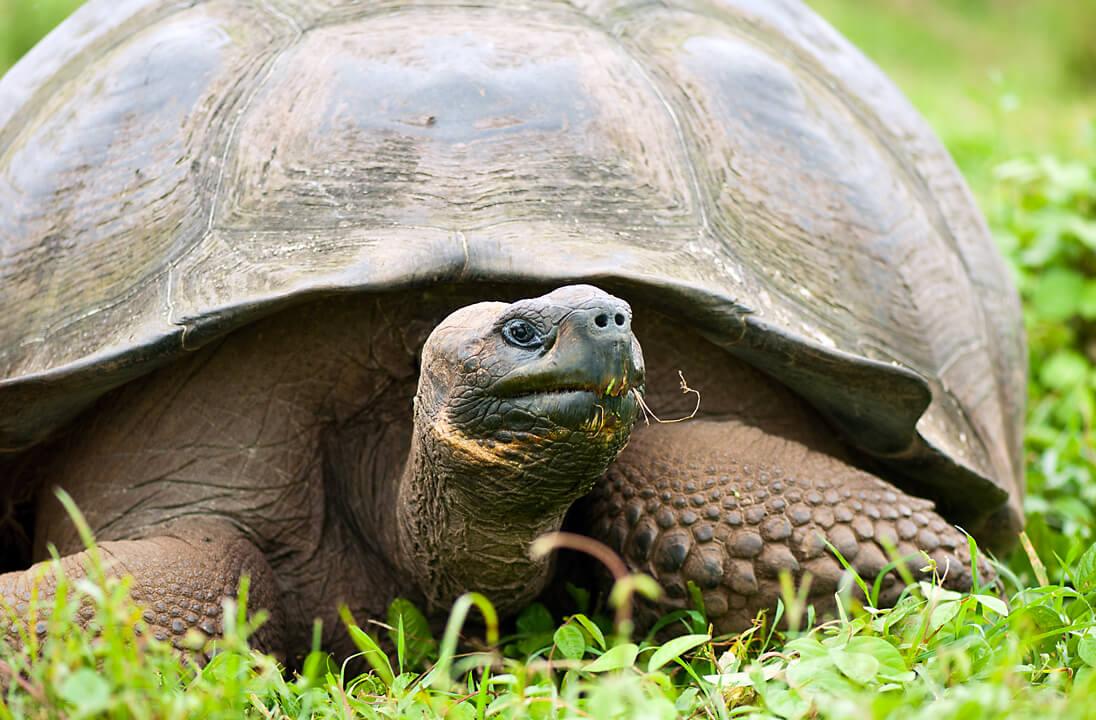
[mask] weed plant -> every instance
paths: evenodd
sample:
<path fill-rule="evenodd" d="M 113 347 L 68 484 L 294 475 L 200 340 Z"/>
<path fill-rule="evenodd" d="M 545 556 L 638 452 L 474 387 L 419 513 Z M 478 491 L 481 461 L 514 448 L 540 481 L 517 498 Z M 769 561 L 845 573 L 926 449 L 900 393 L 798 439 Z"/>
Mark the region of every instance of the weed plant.
<path fill-rule="evenodd" d="M 425 617 L 407 600 L 392 603 L 386 625 L 359 626 L 345 609 L 342 618 L 360 654 L 341 664 L 315 646 L 298 673 L 289 676 L 273 658 L 251 650 L 247 641 L 264 617 L 246 613 L 247 583 L 243 581 L 237 600 L 224 602 L 224 637 L 209 639 L 194 631 L 183 640 L 183 652 L 148 635 L 140 609 L 128 598 L 129 579 L 108 577 L 93 554 L 86 579 L 61 578 L 55 598 L 23 620 L 7 607 L 3 623 L 19 639 L 0 643 L 0 719 L 15 718 L 678 718 L 912 718 L 1027 718 L 1043 712 L 1061 718 L 1091 717 L 1096 711 L 1086 700 L 1096 694 L 1096 546 L 1063 569 L 1063 582 L 1050 582 L 1036 554 L 1028 559 L 1039 582 L 1028 588 L 1004 565 L 997 566 L 1009 590 L 1004 597 L 987 588 L 959 594 L 931 582 L 910 582 L 894 608 L 875 608 L 879 589 L 852 575 L 864 604 L 844 592 L 839 617 L 812 629 L 815 618 L 790 587 L 771 618 L 761 613 L 752 628 L 738 635 L 713 638 L 701 607 L 669 613 L 643 638 L 632 638 L 627 612 L 617 612 L 615 622 L 586 605 L 588 596 L 575 590 L 576 612 L 556 618 L 540 603 L 527 607 L 505 637 L 490 601 L 473 592 L 458 599 L 439 642 Z M 623 576 L 609 599 L 617 611 L 632 605 L 634 593 L 650 596 L 657 592 L 650 577 Z M 474 609 L 482 628 L 460 635 Z M 91 535 L 70 502 L 69 506 L 88 541 Z M 81 624 L 84 607 L 94 608 L 93 620 Z"/>

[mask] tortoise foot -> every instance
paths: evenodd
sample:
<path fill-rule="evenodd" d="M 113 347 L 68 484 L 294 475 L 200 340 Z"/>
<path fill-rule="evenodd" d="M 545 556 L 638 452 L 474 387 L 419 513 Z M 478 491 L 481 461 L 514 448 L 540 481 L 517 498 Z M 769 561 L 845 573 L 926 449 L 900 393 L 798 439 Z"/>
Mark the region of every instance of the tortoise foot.
<path fill-rule="evenodd" d="M 181 649 L 187 633 L 193 629 L 213 638 L 223 633 L 224 600 L 236 598 L 241 577 L 250 577 L 248 603 L 250 610 L 267 609 L 272 615 L 252 639 L 252 646 L 263 651 L 282 654 L 281 620 L 272 572 L 263 555 L 248 541 L 232 530 L 214 523 L 195 523 L 171 527 L 168 534 L 144 539 L 101 543 L 99 549 L 105 572 L 111 576 L 132 575 L 131 597 L 142 609 L 146 633 Z M 15 623 L 8 628 L 8 639 L 18 641 L 17 624 L 27 619 L 33 597 L 37 597 L 40 607 L 53 601 L 58 578 L 50 562 L 42 562 L 26 570 L 0 574 L 0 606 L 13 610 Z M 69 580 L 85 577 L 89 559 L 87 551 L 60 558 L 61 569 Z M 86 601 L 78 615 L 82 625 L 94 618 L 94 609 Z M 44 632 L 44 624 L 40 624 L 36 631 Z"/>
<path fill-rule="evenodd" d="M 788 570 L 797 586 L 810 574 L 809 600 L 822 615 L 831 610 L 846 571 L 830 546 L 870 585 L 885 570 L 879 604 L 893 604 L 903 587 L 899 573 L 888 567 L 896 553 L 914 577 L 930 576 L 933 563 L 947 588 L 968 589 L 972 586 L 971 559 L 966 535 L 936 514 L 930 501 L 908 495 L 881 479 L 807 446 L 735 421 L 704 421 L 640 429 L 592 496 L 588 509 L 592 533 L 622 554 L 632 569 L 652 574 L 666 591 L 662 610 L 690 605 L 688 583 L 692 580 L 702 592 L 707 613 L 719 632 L 739 631 L 749 627 L 758 610 L 774 607 L 781 596 L 780 573 Z M 992 582 L 992 571 L 984 561 L 979 566 L 982 583 Z"/>

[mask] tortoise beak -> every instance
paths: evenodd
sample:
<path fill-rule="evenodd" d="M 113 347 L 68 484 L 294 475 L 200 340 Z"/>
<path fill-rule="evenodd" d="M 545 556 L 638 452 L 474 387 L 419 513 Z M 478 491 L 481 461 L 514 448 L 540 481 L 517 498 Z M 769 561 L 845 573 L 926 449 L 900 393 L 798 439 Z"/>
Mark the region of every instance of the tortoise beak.
<path fill-rule="evenodd" d="M 551 363 L 555 374 L 566 384 L 569 379 L 585 381 L 587 388 L 600 397 L 619 397 L 635 387 L 642 388 L 644 379 L 642 357 L 639 345 L 631 331 L 631 313 L 618 311 L 611 313 L 595 308 L 575 311 L 561 323 L 556 341 L 546 360 Z"/>

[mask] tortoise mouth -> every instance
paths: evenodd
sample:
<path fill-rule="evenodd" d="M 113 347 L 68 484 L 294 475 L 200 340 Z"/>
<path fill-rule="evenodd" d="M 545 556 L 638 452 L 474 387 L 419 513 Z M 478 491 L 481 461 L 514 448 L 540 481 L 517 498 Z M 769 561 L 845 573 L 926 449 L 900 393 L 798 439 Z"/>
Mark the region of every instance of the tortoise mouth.
<path fill-rule="evenodd" d="M 553 367 L 546 371 L 530 373 L 515 373 L 493 384 L 488 391 L 497 398 L 508 400 L 527 397 L 577 393 L 587 393 L 595 399 L 607 400 L 634 395 L 633 391 L 642 394 L 645 380 L 642 363 L 638 363 L 628 354 L 611 362 L 598 363 L 601 367 L 600 373 L 583 368 L 575 368 L 568 371 Z"/>
<path fill-rule="evenodd" d="M 634 388 L 626 381 L 615 382 L 610 380 L 605 387 L 599 387 L 593 383 L 579 383 L 554 386 L 538 387 L 522 390 L 509 390 L 495 393 L 497 397 L 511 399 L 525 397 L 575 393 L 585 393 L 597 398 L 607 399 L 613 397 L 618 397 L 626 393 Z"/>
<path fill-rule="evenodd" d="M 635 394 L 642 390 L 630 386 L 623 391 L 613 394 L 600 393 L 591 386 L 572 386 L 568 385 L 527 391 L 506 397 L 506 403 L 515 410 L 548 420 L 556 426 L 598 434 L 606 432 L 615 433 L 629 430 L 637 417 L 639 404 Z"/>

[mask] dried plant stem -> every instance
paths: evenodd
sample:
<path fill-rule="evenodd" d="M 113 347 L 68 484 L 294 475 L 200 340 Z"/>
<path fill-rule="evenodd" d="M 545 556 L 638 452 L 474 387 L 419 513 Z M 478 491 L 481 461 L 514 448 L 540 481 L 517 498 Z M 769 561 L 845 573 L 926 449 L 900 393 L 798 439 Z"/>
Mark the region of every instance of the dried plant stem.
<path fill-rule="evenodd" d="M 621 558 L 608 546 L 589 537 L 562 531 L 542 534 L 533 542 L 529 553 L 535 558 L 543 557 L 555 550 L 564 548 L 583 552 L 593 557 L 604 565 L 613 577 L 615 587 L 626 582 L 630 576 L 627 567 Z M 630 627 L 631 623 L 632 608 L 630 598 L 621 603 L 616 607 L 616 627 Z"/>
<path fill-rule="evenodd" d="M 632 390 L 643 413 L 646 424 L 650 426 L 650 418 L 653 417 L 656 422 L 660 424 L 669 424 L 681 422 L 689 420 L 695 417 L 699 410 L 701 402 L 701 396 L 699 391 L 689 387 L 682 373 L 679 369 L 678 373 L 680 380 L 680 388 L 683 394 L 692 393 L 696 395 L 696 405 L 690 414 L 680 418 L 668 420 L 664 420 L 658 417 L 648 406 L 640 393 L 634 389 Z"/>

